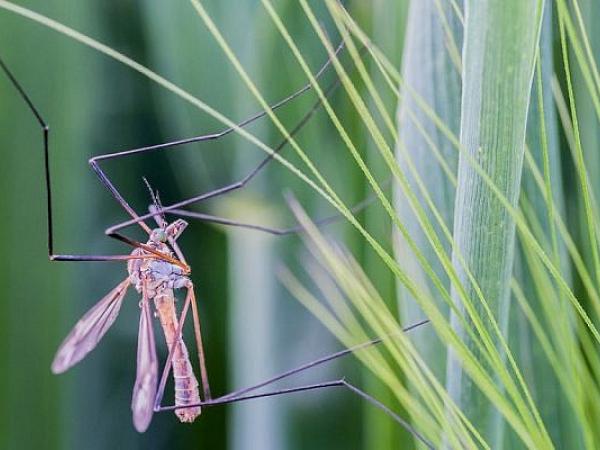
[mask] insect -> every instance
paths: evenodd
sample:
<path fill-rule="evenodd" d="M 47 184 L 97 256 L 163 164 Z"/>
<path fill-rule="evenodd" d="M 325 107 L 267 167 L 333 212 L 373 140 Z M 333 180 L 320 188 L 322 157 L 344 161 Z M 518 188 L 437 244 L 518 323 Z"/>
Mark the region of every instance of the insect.
<path fill-rule="evenodd" d="M 189 276 L 191 271 L 176 241 L 188 224 L 180 218 L 168 224 L 165 213 L 197 220 L 247 228 L 278 235 L 294 233 L 298 228 L 281 229 L 236 221 L 182 209 L 187 206 L 243 188 L 274 158 L 274 153 L 267 156 L 241 180 L 214 190 L 165 206 L 160 203 L 158 196 L 152 193 L 153 201 L 148 214 L 139 214 L 131 207 L 100 166 L 99 162 L 157 150 L 164 150 L 189 143 L 216 140 L 234 131 L 232 127 L 216 133 L 94 157 L 88 161 L 97 176 L 123 209 L 130 215 L 132 219 L 107 229 L 106 234 L 132 247 L 132 252 L 124 255 L 85 255 L 55 254 L 53 243 L 52 188 L 49 164 L 49 128 L 31 99 L 1 58 L 0 67 L 35 117 L 43 132 L 43 145 L 46 176 L 48 243 L 48 255 L 52 261 L 127 261 L 128 276 L 86 313 L 61 345 L 52 365 L 52 370 L 57 373 L 64 372 L 82 359 L 95 348 L 117 317 L 128 287 L 132 284 L 141 297 L 138 342 L 137 369 L 132 398 L 132 415 L 135 428 L 142 433 L 147 429 L 155 412 L 174 411 L 182 422 L 191 422 L 198 417 L 202 408 L 259 398 L 338 387 L 343 387 L 382 410 L 430 448 L 431 444 L 407 422 L 379 401 L 342 378 L 325 382 L 268 391 L 262 390 L 274 383 L 382 341 L 378 339 L 315 360 L 270 378 L 260 383 L 214 398 L 211 394 L 204 356 L 200 323 L 193 286 Z M 199 366 L 200 384 L 197 379 L 181 332 L 190 308 L 192 312 Z M 151 325 L 153 308 L 157 313 L 169 351 L 160 378 L 156 353 L 156 345 Z M 138 224 L 149 235 L 146 242 L 139 242 L 120 233 L 121 228 Z M 167 378 L 172 371 L 175 381 L 175 404 L 162 406 Z M 292 136 L 303 128 L 322 103 L 319 99 L 290 132 Z M 279 108 L 311 89 L 310 83 L 272 106 L 272 110 Z M 174 290 L 186 290 L 186 298 L 179 315 L 175 307 Z M 259 112 L 238 125 L 243 127 L 263 117 L 267 112 Z M 340 83 L 336 80 L 325 89 L 326 95 L 330 95 Z M 321 76 L 332 62 L 328 59 L 317 73 L 317 77 Z M 152 229 L 144 222 L 149 219 L 157 221 L 157 228 Z M 274 149 L 275 153 L 281 151 L 287 143 L 287 138 Z M 408 331 L 426 323 L 422 321 L 403 330 Z M 329 217 L 316 222 L 322 224 L 336 219 Z M 365 206 L 363 201 L 357 208 Z"/>
<path fill-rule="evenodd" d="M 171 363 L 175 385 L 175 398 L 176 414 L 181 422 L 193 422 L 202 410 L 199 406 L 187 406 L 200 403 L 199 384 L 194 373 L 187 348 L 183 340 L 175 305 L 174 289 L 187 289 L 186 311 L 190 304 L 194 306 L 194 324 L 198 341 L 201 373 L 206 396 L 210 397 L 206 372 L 193 284 L 188 276 L 190 271 L 176 241 L 188 224 L 180 218 L 169 225 L 158 213 L 155 217 L 158 225 L 151 233 L 144 247 L 135 248 L 127 265 L 128 277 L 120 283 L 82 318 L 61 345 L 52 364 L 52 371 L 57 374 L 65 371 L 85 357 L 98 343 L 117 317 L 128 288 L 132 284 L 141 296 L 137 365 L 137 374 L 132 401 L 133 422 L 137 431 L 145 431 L 149 424 L 155 407 L 154 403 L 157 387 L 158 367 L 155 344 L 151 324 L 151 302 L 162 327 L 167 345 L 172 353 Z M 149 249 L 165 256 L 160 258 Z M 174 259 L 175 252 L 178 258 Z M 173 258 L 168 260 L 163 257 Z"/>

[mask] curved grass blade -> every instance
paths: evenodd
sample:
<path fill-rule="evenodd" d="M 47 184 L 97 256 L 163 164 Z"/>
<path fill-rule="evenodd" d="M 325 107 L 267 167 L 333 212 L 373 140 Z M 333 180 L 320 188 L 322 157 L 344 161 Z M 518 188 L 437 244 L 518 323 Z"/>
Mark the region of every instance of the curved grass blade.
<path fill-rule="evenodd" d="M 543 2 L 528 0 L 494 1 L 487 2 L 467 1 L 466 8 L 461 136 L 464 151 L 478 162 L 482 168 L 514 207 L 518 199 L 524 150 L 526 121 L 542 12 Z M 477 309 L 483 309 L 470 285 L 465 269 L 455 255 L 460 254 L 477 280 L 488 305 L 502 329 L 506 330 L 508 320 L 510 285 L 514 248 L 515 222 L 462 151 L 459 159 L 458 180 L 454 218 L 454 234 L 455 246 L 453 260 L 459 277 Z M 452 397 L 494 448 L 502 448 L 502 424 L 497 410 L 465 374 L 459 358 L 450 351 L 447 374 L 447 388 Z M 475 344 L 467 335 L 452 313 L 453 324 L 469 348 L 476 350 Z M 453 286 L 453 296 L 458 306 L 464 307 L 463 301 Z"/>

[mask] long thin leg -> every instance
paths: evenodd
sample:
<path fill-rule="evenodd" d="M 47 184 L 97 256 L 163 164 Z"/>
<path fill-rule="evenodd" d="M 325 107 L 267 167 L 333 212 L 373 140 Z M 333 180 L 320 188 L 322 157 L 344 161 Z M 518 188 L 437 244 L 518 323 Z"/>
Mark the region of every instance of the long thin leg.
<path fill-rule="evenodd" d="M 94 261 L 98 262 L 113 261 L 125 261 L 137 259 L 148 259 L 157 258 L 157 255 L 134 255 L 128 254 L 130 255 L 50 255 L 50 260 L 55 261 Z"/>
<path fill-rule="evenodd" d="M 300 373 L 312 368 L 353 353 L 359 350 L 373 346 L 383 342 L 384 338 L 377 338 L 357 345 L 314 360 L 297 367 L 281 373 L 255 385 L 241 389 L 217 398 L 216 400 L 231 398 L 240 396 L 259 389 L 273 383 Z M 398 331 L 398 333 L 406 333 L 429 323 L 429 320 L 422 320 Z M 390 335 L 385 338 L 393 338 L 394 335 Z"/>
<path fill-rule="evenodd" d="M 190 280 L 186 288 L 187 290 L 185 303 L 181 314 L 175 342 L 181 338 L 183 326 L 190 303 L 192 308 L 194 330 L 197 349 L 202 387 L 205 401 L 210 400 L 211 396 L 210 388 L 206 366 L 204 346 L 203 345 L 200 322 L 193 283 Z M 156 405 L 160 405 L 164 391 L 164 387 L 172 361 L 174 346 L 169 353 L 161 379 L 161 389 L 157 390 Z M 152 194 L 156 203 L 153 208 L 150 208 L 151 212 L 155 213 L 154 217 L 159 226 L 164 227 L 168 225 L 161 215 L 156 213 L 158 206 L 158 202 L 157 197 Z M 187 264 L 184 256 L 176 241 L 176 238 L 170 238 L 169 243 L 184 264 Z"/>
<path fill-rule="evenodd" d="M 417 439 L 418 439 L 429 448 L 433 450 L 434 446 L 408 422 L 380 401 L 352 384 L 343 379 L 327 382 L 273 391 L 262 394 L 251 395 L 244 397 L 237 397 L 223 401 L 215 400 L 215 405 L 227 403 L 243 401 L 253 399 L 306 391 L 334 387 L 344 387 L 381 410 L 402 426 Z"/>
<path fill-rule="evenodd" d="M 389 338 L 393 338 L 394 334 L 381 338 L 377 338 L 314 360 L 279 374 L 255 385 L 241 389 L 219 397 L 210 401 L 220 401 L 240 397 L 251 392 L 297 374 L 339 358 L 346 356 L 355 352 L 378 344 Z M 159 411 L 162 400 L 167 379 L 171 366 L 175 345 L 173 344 L 169 352 L 157 391 L 155 406 Z M 192 298 L 189 290 L 181 314 L 176 336 L 181 336 L 183 326 Z M 398 333 L 406 333 L 429 323 L 429 320 L 422 320 L 404 328 L 398 331 Z M 206 385 L 208 386 L 208 380 Z"/>
<path fill-rule="evenodd" d="M 189 143 L 218 139 L 234 131 L 233 127 L 217 133 L 119 152 L 94 157 L 89 160 L 90 165 L 104 186 L 133 219 L 106 230 L 106 234 L 133 247 L 143 247 L 140 243 L 117 233 L 118 229 L 137 223 L 149 234 L 151 231 L 144 221 L 154 215 L 152 213 L 139 217 L 99 165 L 102 160 L 114 159 L 140 153 L 169 148 Z M 13 75 L 4 62 L 0 59 L 0 66 L 25 102 L 37 120 L 43 131 L 44 156 L 47 202 L 48 240 L 48 255 L 51 260 L 64 261 L 117 261 L 123 259 L 116 255 L 72 255 L 54 254 L 53 243 L 53 226 L 51 176 L 49 160 L 49 127 L 23 88 Z M 224 187 L 166 207 L 160 213 L 214 197 L 244 187 L 263 168 L 273 159 L 273 153 L 262 160 L 260 164 L 244 178 L 237 182 Z M 309 83 L 294 93 L 273 105 L 271 111 L 279 108 L 306 92 L 312 89 L 312 85 Z M 320 106 L 320 99 L 294 129 L 291 134 L 297 133 L 308 121 Z M 262 111 L 241 122 L 238 126 L 243 127 L 265 116 L 266 112 Z M 328 58 L 325 64 L 320 68 L 315 77 L 319 78 L 331 64 L 332 60 Z M 340 84 L 338 79 L 326 91 L 327 96 Z M 279 152 L 286 144 L 286 139 L 276 148 L 275 153 Z M 335 51 L 337 55 L 344 47 L 342 42 Z"/>
<path fill-rule="evenodd" d="M 114 159 L 135 154 L 174 147 L 188 143 L 205 141 L 217 139 L 233 132 L 235 128 L 231 127 L 217 133 L 119 152 L 96 156 L 89 160 L 90 165 L 104 186 L 134 220 L 109 228 L 104 232 L 109 236 L 134 247 L 142 247 L 140 243 L 117 233 L 119 229 L 137 222 L 149 235 L 152 231 L 143 221 L 152 217 L 152 213 L 139 217 L 120 193 L 116 187 L 99 165 L 102 160 Z M 116 261 L 122 258 L 117 255 L 70 255 L 54 254 L 53 243 L 53 226 L 51 177 L 49 159 L 49 127 L 23 88 L 3 61 L 0 58 L 0 66 L 29 108 L 35 117 L 43 131 L 43 138 L 47 207 L 48 255 L 51 260 L 64 261 Z M 223 194 L 243 187 L 273 158 L 273 154 L 267 157 L 248 175 L 236 183 L 224 187 L 169 206 L 159 213 L 184 206 Z M 313 88 L 310 83 L 272 106 L 271 111 L 279 108 Z M 302 128 L 321 104 L 320 99 L 292 132 L 293 135 Z M 261 111 L 237 125 L 242 128 L 266 115 L 266 111 Z M 333 62 L 329 57 L 326 62 L 314 76 L 318 79 Z M 327 89 L 326 96 L 340 84 L 338 79 Z M 284 147 L 287 141 L 283 141 L 274 153 L 276 153 Z M 336 55 L 344 48 L 342 42 L 336 50 Z"/>
<path fill-rule="evenodd" d="M 0 57 L 0 67 L 25 103 L 35 118 L 42 130 L 45 175 L 46 199 L 47 203 L 47 233 L 48 255 L 50 260 L 57 261 L 120 261 L 133 258 L 123 255 L 80 255 L 54 254 L 52 191 L 51 175 L 49 157 L 49 127 L 43 118 L 41 114 L 24 89 Z M 111 236 L 134 247 L 141 247 L 138 242 L 116 233 Z M 137 215 L 124 199 L 121 196 L 118 201 L 132 217 L 137 219 Z M 135 220 L 143 229 L 149 233 L 151 231 L 143 221 Z"/>
<path fill-rule="evenodd" d="M 201 380 L 203 388 L 204 400 L 207 401 L 212 399 L 211 394 L 206 365 L 204 346 L 203 346 L 201 330 L 199 315 L 193 285 L 191 285 L 188 289 L 191 294 L 191 302 L 193 319 L 195 336 L 199 363 Z"/>
<path fill-rule="evenodd" d="M 155 401 L 155 408 L 159 408 L 163 397 L 167 379 L 172 367 L 172 362 L 176 345 L 179 339 L 181 339 L 183 327 L 191 303 L 194 322 L 194 327 L 200 367 L 200 373 L 204 396 L 204 400 L 207 401 L 211 399 L 210 389 L 205 360 L 205 354 L 201 336 L 200 324 L 193 285 L 190 281 L 186 288 L 187 290 L 185 302 L 179 320 L 178 327 L 175 334 L 176 338 L 171 346 L 164 366 L 159 384 L 156 392 Z"/>
<path fill-rule="evenodd" d="M 127 156 L 185 145 L 190 143 L 194 143 L 215 140 L 230 134 L 237 128 L 242 128 L 267 115 L 267 111 L 261 111 L 237 124 L 237 127 L 230 127 L 215 133 L 177 140 L 123 151 L 95 156 L 91 159 L 96 163 L 100 161 L 114 159 Z M 269 107 L 273 111 L 280 108 L 313 88 L 312 84 L 308 83 L 295 92 Z M 315 77 L 318 80 L 332 63 L 332 59 L 328 58 L 324 65 L 316 72 Z M 336 49 L 335 55 L 338 55 L 344 47 L 343 41 Z"/>
<path fill-rule="evenodd" d="M 52 254 L 48 255 L 51 261 L 93 261 L 97 262 L 108 261 L 120 261 L 136 259 L 160 259 L 169 262 L 182 268 L 185 272 L 189 272 L 190 268 L 187 264 L 169 255 L 160 252 L 147 245 L 126 237 L 117 233 L 110 236 L 121 241 L 135 248 L 141 248 L 150 254 L 138 255 L 133 254 L 125 255 L 70 255 L 60 254 L 61 255 Z"/>
<path fill-rule="evenodd" d="M 51 174 L 49 160 L 49 127 L 28 95 L 0 57 L 0 67 L 7 76 L 36 119 L 42 129 L 43 135 L 43 145 L 46 189 L 47 203 L 47 223 L 48 255 L 50 260 L 55 261 L 120 261 L 134 259 L 142 259 L 156 257 L 168 261 L 181 267 L 185 270 L 189 269 L 187 265 L 167 255 L 165 255 L 137 241 L 115 232 L 109 234 L 109 236 L 135 248 L 141 248 L 155 256 L 123 255 L 85 255 L 55 254 L 53 242 L 53 219 L 51 178 Z M 144 223 L 126 201 L 117 194 L 117 199 L 123 207 L 147 233 L 151 232 L 150 228 Z"/>
<path fill-rule="evenodd" d="M 173 209 L 167 212 L 176 216 L 194 219 L 200 221 L 242 228 L 250 229 L 274 235 L 280 236 L 292 234 L 302 231 L 302 227 L 300 225 L 284 228 L 280 228 L 238 221 L 218 216 L 181 209 Z M 341 220 L 345 217 L 339 213 L 325 217 L 312 220 L 318 226 L 324 226 Z M 354 214 L 358 213 L 373 203 L 377 198 L 374 194 L 354 205 L 350 210 Z M 385 182 L 382 186 L 389 184 L 389 182 Z"/>
<path fill-rule="evenodd" d="M 272 153 L 267 156 L 249 173 L 241 179 L 235 182 L 222 187 L 175 203 L 167 206 L 163 206 L 157 211 L 140 216 L 136 219 L 125 221 L 108 228 L 105 233 L 110 234 L 134 224 L 140 220 L 145 220 L 153 217 L 156 213 L 162 214 L 196 203 L 226 194 L 230 192 L 244 188 L 274 157 L 277 154 L 288 144 L 289 140 L 284 138 L 274 149 Z M 322 104 L 321 99 L 318 99 L 295 127 L 290 131 L 289 135 L 293 137 L 306 125 L 314 114 L 318 111 Z M 340 80 L 336 78 L 325 90 L 325 96 L 331 95 L 337 88 L 340 84 Z M 216 134 L 214 139 L 233 132 L 231 128 L 220 133 Z M 154 146 L 137 150 L 143 151 L 154 150 L 158 146 Z M 170 147 L 173 145 L 168 144 L 163 144 L 161 148 Z M 266 113 L 262 113 L 252 117 L 256 118 L 261 117 Z M 197 142 L 201 138 L 193 138 L 198 139 L 190 142 Z M 121 154 L 113 154 L 111 155 L 124 156 Z M 318 74 L 326 67 L 326 64 Z M 246 120 L 243 124 L 248 125 Z"/>
<path fill-rule="evenodd" d="M 344 379 L 337 380 L 288 388 L 257 394 L 227 398 L 220 398 L 205 402 L 201 402 L 194 405 L 187 405 L 183 407 L 209 407 L 239 402 L 256 399 L 309 391 L 325 389 L 335 387 L 343 387 L 381 410 L 407 430 L 415 438 L 419 440 L 428 448 L 434 450 L 434 445 L 420 433 L 408 422 L 384 404 L 372 396 L 353 385 L 349 383 Z M 182 406 L 171 405 L 158 408 L 156 411 L 169 411 L 182 408 Z"/>
<path fill-rule="evenodd" d="M 47 219 L 48 249 L 48 257 L 54 261 L 117 261 L 122 259 L 116 255 L 59 255 L 54 253 L 54 241 L 52 207 L 52 178 L 50 168 L 50 128 L 28 95 L 1 58 L 0 67 L 35 117 L 42 130 L 44 155 L 44 162 L 46 189 Z M 138 223 L 149 235 L 152 231 L 144 221 L 153 215 L 140 218 L 100 167 L 99 161 L 116 158 L 149 151 L 162 149 L 190 143 L 217 139 L 233 132 L 234 128 L 229 128 L 218 133 L 181 140 L 132 150 L 93 157 L 88 162 L 102 183 L 117 201 L 133 219 L 133 223 Z M 301 89 L 272 106 L 273 110 L 279 108 L 312 88 L 312 84 L 308 84 Z M 117 233 L 116 230 L 107 230 L 107 235 L 138 248 L 137 243 Z M 266 115 L 265 110 L 240 123 L 239 126 L 243 127 Z M 321 76 L 332 62 L 330 58 L 316 75 Z M 260 170 L 268 162 L 268 158 L 260 164 L 256 171 Z M 342 49 L 341 44 L 337 51 Z"/>
<path fill-rule="evenodd" d="M 213 406 L 259 398 L 338 386 L 343 386 L 384 411 L 402 425 L 417 438 L 421 439 L 428 446 L 428 442 L 408 423 L 380 402 L 365 392 L 348 383 L 343 379 L 335 381 L 291 388 L 256 394 L 248 394 L 283 379 L 300 373 L 312 368 L 380 343 L 387 339 L 393 339 L 394 333 L 384 337 L 374 339 L 314 360 L 270 378 L 262 382 L 207 401 L 206 400 L 196 405 L 186 405 L 186 407 L 204 406 Z M 173 410 L 180 407 L 174 405 L 168 406 L 161 406 L 166 380 L 170 366 L 169 362 L 172 358 L 174 346 L 170 352 L 157 393 L 155 404 L 155 412 Z M 422 320 L 398 331 L 398 333 L 405 333 L 427 324 L 430 320 Z M 189 294 L 182 312 L 177 334 L 180 335 L 182 327 L 190 302 Z"/>
<path fill-rule="evenodd" d="M 0 58 L 0 66 L 22 98 L 36 119 L 43 131 L 43 139 L 47 208 L 48 255 L 51 260 L 62 261 L 114 261 L 122 259 L 113 255 L 70 255 L 54 254 L 53 241 L 52 188 L 49 158 L 49 128 L 39 111 L 23 88 L 3 61 Z M 120 193 L 116 187 L 99 165 L 102 160 L 114 159 L 135 154 L 174 147 L 185 144 L 217 139 L 233 132 L 235 128 L 231 127 L 216 133 L 150 146 L 109 154 L 96 156 L 90 159 L 89 163 L 101 182 L 118 202 L 133 219 L 130 224 L 137 223 L 150 235 L 151 230 L 144 221 L 154 214 L 148 214 L 140 218 Z M 246 177 L 230 189 L 220 189 L 213 192 L 208 198 L 241 188 L 252 178 L 273 158 L 269 155 Z M 278 109 L 313 88 L 310 83 L 272 106 L 272 110 Z M 114 238 L 134 247 L 140 247 L 139 243 L 116 232 L 120 227 L 113 227 L 104 232 L 110 237 Z M 243 121 L 238 126 L 243 127 L 265 116 L 267 112 L 263 111 Z M 296 127 L 299 131 L 318 108 L 317 104 Z M 320 77 L 332 63 L 329 57 L 326 62 L 316 74 L 316 78 Z M 192 203 L 205 199 L 204 196 L 197 196 Z M 343 43 L 337 47 L 336 54 L 343 50 Z M 281 148 L 286 144 L 282 143 Z M 339 79 L 335 84 L 339 84 Z"/>

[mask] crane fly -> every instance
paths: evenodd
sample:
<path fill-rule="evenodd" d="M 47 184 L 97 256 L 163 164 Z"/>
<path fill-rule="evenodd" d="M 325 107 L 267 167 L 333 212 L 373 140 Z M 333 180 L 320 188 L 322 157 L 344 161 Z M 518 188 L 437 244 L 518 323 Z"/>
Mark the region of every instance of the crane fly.
<path fill-rule="evenodd" d="M 181 422 L 192 422 L 202 413 L 199 406 L 185 407 L 201 403 L 199 384 L 193 370 L 188 350 L 181 334 L 175 303 L 174 290 L 183 289 L 187 290 L 186 305 L 195 301 L 194 286 L 189 277 L 190 269 L 183 258 L 177 260 L 175 255 L 181 252 L 175 242 L 188 224 L 180 218 L 169 224 L 156 216 L 159 227 L 151 231 L 148 241 L 143 248 L 135 248 L 131 253 L 127 265 L 128 276 L 86 313 L 79 321 L 60 346 L 52 364 L 52 371 L 57 374 L 64 372 L 80 361 L 95 348 L 117 318 L 124 298 L 131 284 L 141 297 L 137 358 L 137 371 L 131 405 L 135 428 L 142 433 L 148 428 L 155 408 L 158 379 L 158 365 L 155 342 L 152 327 L 152 308 L 159 319 L 166 343 L 171 352 L 170 358 L 175 386 L 175 413 Z M 203 355 L 203 350 L 198 350 L 203 379 L 207 379 Z M 199 324 L 195 323 L 195 328 L 199 331 Z"/>

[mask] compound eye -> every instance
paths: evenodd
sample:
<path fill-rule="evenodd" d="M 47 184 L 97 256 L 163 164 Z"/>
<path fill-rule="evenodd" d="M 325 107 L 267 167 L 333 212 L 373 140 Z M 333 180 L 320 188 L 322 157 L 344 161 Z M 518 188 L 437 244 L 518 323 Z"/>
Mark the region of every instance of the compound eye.
<path fill-rule="evenodd" d="M 159 242 L 164 243 L 167 241 L 167 233 L 162 229 L 154 229 L 152 238 L 155 242 Z"/>

